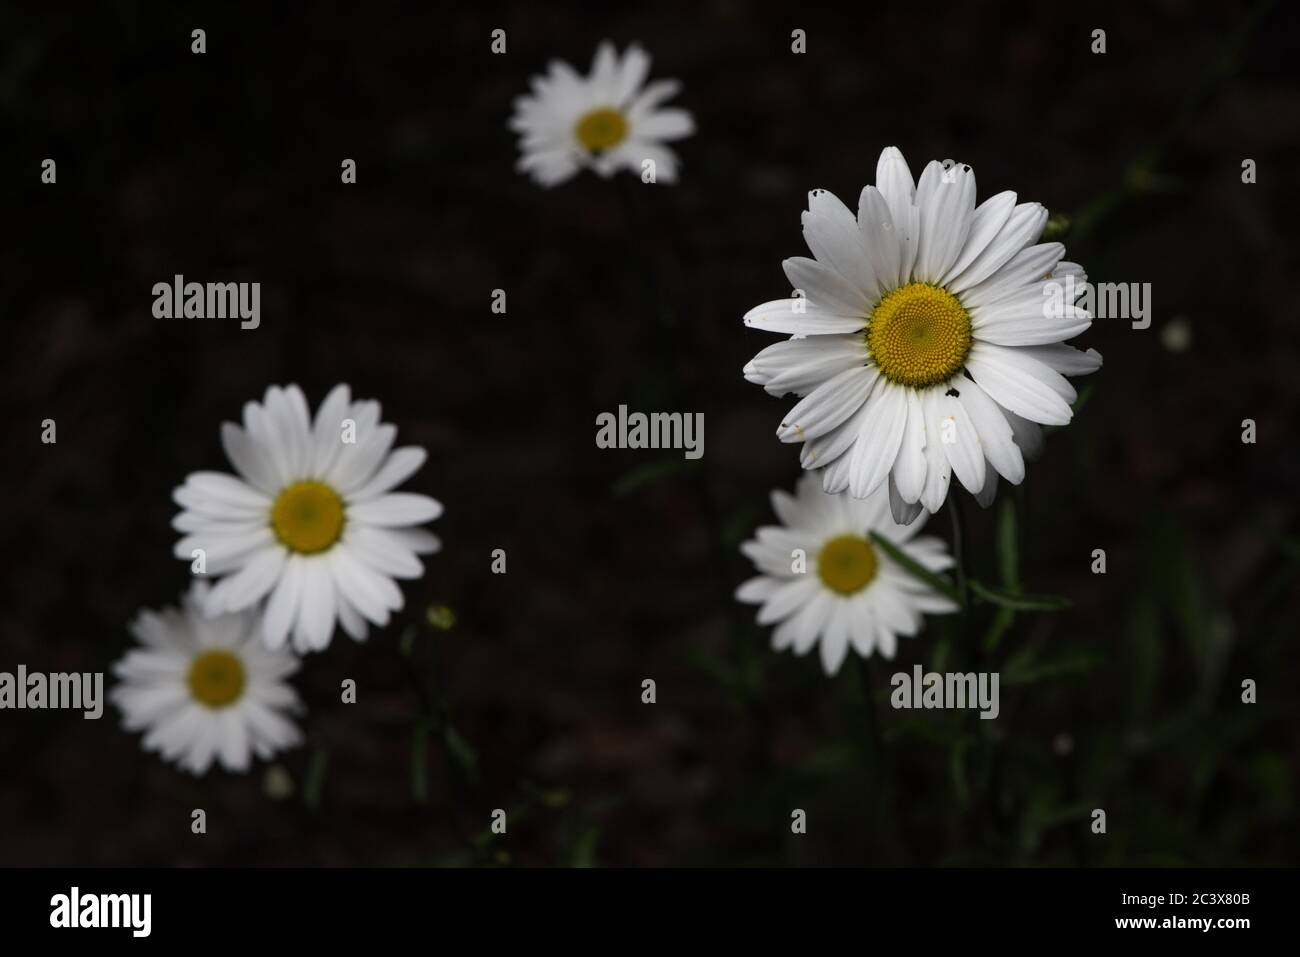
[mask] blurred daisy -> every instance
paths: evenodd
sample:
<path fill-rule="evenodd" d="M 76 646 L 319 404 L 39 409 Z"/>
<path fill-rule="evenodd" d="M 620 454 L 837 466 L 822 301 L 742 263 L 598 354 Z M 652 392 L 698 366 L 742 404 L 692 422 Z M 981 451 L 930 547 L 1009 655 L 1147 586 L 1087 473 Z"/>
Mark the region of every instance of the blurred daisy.
<path fill-rule="evenodd" d="M 365 639 L 369 622 L 382 626 L 404 601 L 394 578 L 415 579 L 424 573 L 418 554 L 438 551 L 439 538 L 415 526 L 439 517 L 443 507 L 429 496 L 391 491 L 423 465 L 427 454 L 419 447 L 392 448 L 397 428 L 380 422 L 380 404 L 373 400 L 352 402 L 346 384 L 333 388 L 312 420 L 299 387 L 269 387 L 263 403 L 247 402 L 242 427 L 225 422 L 221 432 L 224 449 L 239 474 L 193 472 L 173 494 L 183 510 L 172 523 L 184 536 L 175 547 L 176 557 L 191 561 L 197 548 L 205 552 L 206 574 L 220 577 L 204 601 L 209 614 L 244 610 L 268 597 L 259 627 L 269 648 L 280 648 L 291 634 L 294 648 L 301 652 L 328 647 L 336 620 L 355 640 Z"/>
<path fill-rule="evenodd" d="M 761 573 L 738 588 L 737 600 L 761 605 L 756 619 L 760 625 L 776 625 L 771 639 L 775 650 L 791 648 L 801 656 L 817 644 L 826 674 L 836 674 L 850 647 L 866 658 L 875 651 L 890 660 L 895 654 L 898 635 L 911 636 L 919 631 L 923 613 L 955 612 L 956 604 L 901 568 L 869 539 L 873 530 L 924 567 L 937 573 L 954 565 L 945 544 L 936 537 L 915 537 L 922 523 L 908 527 L 893 522 L 883 487 L 863 499 L 824 493 L 816 476 L 806 475 L 799 480 L 794 497 L 780 490 L 772 492 L 772 506 L 783 525 L 758 528 L 755 539 L 740 546 Z"/>
<path fill-rule="evenodd" d="M 300 731 L 285 714 L 301 708 L 297 695 L 284 680 L 298 669 L 298 659 L 286 649 L 268 650 L 259 638 L 256 615 L 250 611 L 209 618 L 201 610 L 210 586 L 205 582 L 195 582 L 179 608 L 141 611 L 130 627 L 143 646 L 127 653 L 112 669 L 122 681 L 111 693 L 114 703 L 123 711 L 126 730 L 145 732 L 143 746 L 196 775 L 205 773 L 215 760 L 228 771 L 247 771 L 253 754 L 263 759 L 301 742 Z"/>
<path fill-rule="evenodd" d="M 675 182 L 678 157 L 663 143 L 688 136 L 695 130 L 690 112 L 674 108 L 661 109 L 659 105 L 677 93 L 681 86 L 676 80 L 660 80 L 645 85 L 651 58 L 635 44 L 620 58 L 608 40 L 598 47 L 589 77 L 580 76 L 567 62 L 551 61 L 548 75 L 532 78 L 533 94 L 517 98 L 510 128 L 519 133 L 522 156 L 517 167 L 543 186 L 554 186 L 586 167 L 607 178 L 620 168 L 641 173 L 643 160 L 654 160 L 657 181 Z"/>
<path fill-rule="evenodd" d="M 936 512 L 946 498 L 952 474 L 986 506 L 993 500 L 998 475 L 1017 485 L 1024 477 L 1024 454 L 1041 440 L 1039 426 L 1068 424 L 1076 392 L 1064 376 L 1091 373 L 1101 366 L 1101 355 L 1063 344 L 1091 326 L 1091 314 L 1074 304 L 1087 278 L 1079 265 L 1065 261 L 1061 243 L 1038 243 L 1048 212 L 1038 203 L 1018 203 L 1015 192 L 1000 192 L 976 206 L 975 175 L 969 166 L 929 162 L 916 183 L 900 151 L 890 146 L 879 157 L 875 184 L 862 190 L 856 215 L 830 192 L 814 190 L 803 218 L 804 236 L 815 258 L 791 258 L 782 264 L 796 296 L 762 304 L 745 314 L 746 325 L 793 337 L 762 350 L 745 368 L 745 376 L 775 395 L 803 395 L 777 430 L 781 441 L 805 443 L 800 460 L 805 469 L 823 469 L 824 490 L 863 497 L 888 484 L 894 518 L 907 523 L 923 509 Z"/>

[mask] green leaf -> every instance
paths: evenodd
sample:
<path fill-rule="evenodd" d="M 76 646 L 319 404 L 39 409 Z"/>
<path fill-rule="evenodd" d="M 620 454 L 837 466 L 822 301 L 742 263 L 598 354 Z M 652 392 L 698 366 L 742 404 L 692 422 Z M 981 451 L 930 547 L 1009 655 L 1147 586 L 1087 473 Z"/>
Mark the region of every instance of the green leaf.
<path fill-rule="evenodd" d="M 1071 607 L 1070 600 L 1061 596 L 1023 594 L 1017 595 L 990 588 L 972 579 L 968 585 L 978 597 L 987 602 L 1016 611 L 1061 611 Z"/>
<path fill-rule="evenodd" d="M 428 768 L 427 764 L 428 736 L 428 723 L 422 720 L 416 723 L 413 736 L 411 758 L 411 788 L 413 800 L 422 804 L 427 801 L 428 793 Z"/>
<path fill-rule="evenodd" d="M 996 612 L 985 635 L 983 646 L 985 651 L 994 651 L 1013 623 L 1016 611 L 1007 607 L 999 607 Z"/>
<path fill-rule="evenodd" d="M 1014 501 L 1009 498 L 1003 498 L 998 517 L 997 540 L 999 567 L 1002 579 L 1002 585 L 1011 592 L 1017 592 L 1020 586 L 1019 569 L 1019 554 L 1017 532 L 1017 522 Z"/>
<path fill-rule="evenodd" d="M 444 742 L 448 752 L 458 763 L 469 780 L 475 780 L 478 772 L 478 760 L 476 752 L 468 742 L 449 722 L 444 729 Z"/>
<path fill-rule="evenodd" d="M 304 802 L 307 807 L 314 809 L 319 806 L 329 760 L 329 749 L 323 745 L 318 747 L 313 753 L 308 767 L 304 789 Z"/>
<path fill-rule="evenodd" d="M 693 467 L 693 460 L 688 459 L 684 457 L 667 457 L 651 461 L 638 466 L 621 475 L 612 485 L 611 493 L 614 498 L 622 498 L 643 487 L 664 479 L 673 477 L 689 470 Z"/>
<path fill-rule="evenodd" d="M 905 553 L 897 546 L 873 530 L 870 534 L 872 542 L 882 549 L 890 558 L 911 575 L 947 597 L 960 604 L 962 599 L 955 585 L 947 579 L 925 568 Z"/>
<path fill-rule="evenodd" d="M 571 851 L 571 866 L 577 868 L 590 868 L 595 866 L 596 860 L 596 849 L 601 833 L 600 825 L 591 825 L 580 834 Z"/>
<path fill-rule="evenodd" d="M 1029 685 L 1046 678 L 1053 678 L 1089 672 L 1101 662 L 1101 656 L 1089 653 L 1064 657 L 1053 661 L 1045 661 L 1036 665 L 1027 660 L 1022 661 L 1014 659 L 1002 668 L 1000 683 L 1006 686 Z"/>

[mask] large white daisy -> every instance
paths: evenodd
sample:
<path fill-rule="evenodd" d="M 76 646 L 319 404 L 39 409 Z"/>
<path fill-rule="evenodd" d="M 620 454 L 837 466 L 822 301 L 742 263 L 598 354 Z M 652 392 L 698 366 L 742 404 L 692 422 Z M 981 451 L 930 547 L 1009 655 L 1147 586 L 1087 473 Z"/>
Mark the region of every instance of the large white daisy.
<path fill-rule="evenodd" d="M 772 506 L 783 525 L 758 528 L 755 539 L 743 543 L 740 550 L 753 561 L 760 574 L 741 585 L 735 594 L 739 601 L 761 605 L 756 619 L 761 626 L 775 624 L 772 639 L 774 649 L 790 648 L 802 655 L 819 643 L 821 661 L 828 674 L 836 674 L 850 647 L 866 658 L 875 651 L 890 660 L 895 654 L 898 635 L 913 636 L 919 631 L 923 613 L 949 613 L 958 605 L 909 573 L 870 540 L 872 531 L 877 533 L 923 567 L 936 573 L 954 565 L 943 540 L 917 534 L 923 522 L 905 526 L 893 521 L 883 487 L 863 499 L 825 493 L 815 475 L 802 476 L 793 495 L 777 490 L 772 493 Z"/>
<path fill-rule="evenodd" d="M 114 665 L 114 674 L 123 681 L 111 693 L 129 731 L 144 731 L 143 747 L 195 774 L 203 774 L 215 760 L 229 771 L 247 771 L 253 755 L 265 759 L 302 741 L 298 727 L 285 715 L 302 708 L 296 693 L 284 680 L 299 668 L 298 659 L 287 649 L 269 650 L 262 643 L 253 611 L 209 617 L 201 610 L 210 585 L 195 581 L 180 608 L 168 607 L 158 611 L 142 610 L 130 628 L 143 646 L 130 651 Z"/>
<path fill-rule="evenodd" d="M 429 496 L 391 491 L 423 465 L 427 453 L 419 447 L 392 448 L 397 428 L 381 422 L 378 401 L 352 401 L 346 384 L 333 388 L 312 420 L 301 389 L 269 387 L 263 403 L 247 402 L 242 426 L 224 422 L 221 433 L 224 449 L 239 474 L 193 472 L 173 494 L 183 510 L 172 523 L 184 536 L 175 547 L 175 556 L 191 562 L 197 549 L 203 551 L 207 574 L 220 578 L 204 601 L 210 614 L 247 609 L 268 596 L 260 627 L 269 648 L 280 648 L 290 634 L 298 652 L 323 649 L 329 644 L 336 619 L 353 639 L 365 639 L 369 622 L 382 626 L 404 602 L 395 580 L 420 578 L 424 568 L 416 554 L 437 552 L 439 538 L 415 526 L 439 517 L 443 507 Z"/>
<path fill-rule="evenodd" d="M 752 308 L 743 319 L 748 326 L 793 337 L 762 350 L 745 368 L 745 376 L 775 395 L 803 395 L 777 430 L 781 441 L 805 443 L 800 460 L 805 469 L 822 469 L 824 489 L 864 497 L 887 484 L 895 519 L 909 522 L 923 509 L 935 512 L 945 500 L 952 474 L 985 505 L 993 500 L 998 475 L 1017 485 L 1024 478 L 1024 453 L 1040 441 L 1039 426 L 1068 424 L 1076 392 L 1064 376 L 1095 372 L 1102 356 L 1063 344 L 1090 326 L 1091 314 L 1073 304 L 1087 278 L 1078 264 L 1062 261 L 1065 251 L 1059 242 L 1039 243 L 1048 212 L 1038 203 L 1018 203 L 1015 192 L 1000 192 L 976 206 L 975 175 L 969 166 L 929 162 L 916 183 L 900 151 L 890 146 L 879 157 L 875 185 L 862 189 L 856 215 L 829 191 L 813 190 L 803 219 L 804 236 L 815 258 L 790 258 L 782 265 L 797 294 Z"/>
<path fill-rule="evenodd" d="M 517 98 L 510 128 L 519 133 L 522 155 L 517 168 L 545 187 L 554 186 L 587 167 L 605 178 L 622 168 L 641 174 L 643 161 L 654 160 L 656 181 L 675 182 L 678 158 L 664 143 L 691 135 L 695 128 L 690 112 L 675 108 L 660 108 L 660 104 L 676 94 L 681 86 L 675 79 L 645 83 L 651 59 L 639 46 L 631 45 L 621 59 L 607 40 L 598 47 L 589 76 L 581 76 L 567 63 L 554 59 L 549 65 L 549 74 L 532 78 L 533 94 Z"/>

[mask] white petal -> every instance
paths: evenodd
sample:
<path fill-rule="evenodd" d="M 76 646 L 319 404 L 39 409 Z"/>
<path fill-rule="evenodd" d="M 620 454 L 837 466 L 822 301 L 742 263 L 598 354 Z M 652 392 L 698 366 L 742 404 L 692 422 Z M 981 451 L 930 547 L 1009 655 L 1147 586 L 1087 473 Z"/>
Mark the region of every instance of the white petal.
<path fill-rule="evenodd" d="M 854 496 L 862 498 L 874 491 L 884 481 L 895 461 L 907 420 L 907 405 L 906 392 L 903 388 L 882 380 L 882 386 L 876 389 L 868 403 L 858 438 L 852 450 L 850 489 Z"/>
<path fill-rule="evenodd" d="M 743 321 L 745 325 L 766 331 L 791 335 L 806 336 L 852 333 L 861 330 L 866 324 L 865 317 L 855 316 L 850 317 L 833 315 L 817 309 L 801 299 L 783 299 L 766 302 L 746 312 Z"/>
<path fill-rule="evenodd" d="M 268 547 L 253 555 L 239 571 L 223 579 L 215 585 L 209 595 L 207 604 L 208 614 L 212 615 L 225 611 L 239 611 L 250 606 L 261 599 L 277 583 L 286 555 L 286 550 L 279 545 Z"/>
<path fill-rule="evenodd" d="M 941 163 L 931 161 L 923 173 L 916 192 L 916 204 L 920 211 L 920 235 L 914 274 L 919 280 L 937 283 L 947 272 L 960 254 L 970 232 L 975 204 L 976 187 L 974 174 L 969 166 L 959 164 L 945 170 Z"/>
<path fill-rule="evenodd" d="M 903 281 L 902 270 L 904 236 L 895 225 L 888 204 L 879 190 L 874 186 L 867 186 L 861 192 L 858 205 L 857 222 L 872 270 L 877 277 L 882 291 L 895 287 Z"/>
<path fill-rule="evenodd" d="M 969 234 L 960 255 L 942 278 L 940 285 L 947 286 L 969 266 L 989 245 L 1006 224 L 1016 204 L 1017 194 L 1011 191 L 1004 191 L 987 199 L 974 210 Z"/>
<path fill-rule="evenodd" d="M 804 238 L 817 260 L 832 268 L 859 292 L 864 302 L 874 301 L 879 296 L 880 284 L 870 267 L 869 258 L 855 216 L 841 200 L 829 191 L 817 189 L 809 193 L 807 211 L 802 214 Z"/>
<path fill-rule="evenodd" d="M 817 582 L 813 577 L 805 576 L 783 583 L 771 593 L 759 610 L 757 620 L 760 625 L 768 625 L 788 617 L 809 602 L 820 591 Z"/>
<path fill-rule="evenodd" d="M 1017 350 L 976 341 L 965 363 L 971 375 L 992 399 L 1008 410 L 1040 424 L 1063 425 L 1071 421 L 1072 411 L 1052 379 L 1068 385 L 1062 377 L 1041 362 Z"/>
<path fill-rule="evenodd" d="M 696 132 L 692 114 L 685 109 L 658 109 L 638 121 L 634 125 L 636 136 L 661 141 L 671 141 L 687 137 Z"/>
<path fill-rule="evenodd" d="M 791 339 L 775 343 L 759 352 L 743 369 L 746 380 L 762 385 L 772 395 L 780 396 L 789 393 L 804 395 L 820 384 L 849 368 L 866 365 L 867 357 L 865 345 L 860 335 L 819 335 L 806 338 Z"/>
<path fill-rule="evenodd" d="M 859 290 L 832 268 L 816 260 L 805 257 L 792 257 L 783 262 L 783 268 L 788 279 L 794 289 L 802 291 L 808 305 L 823 313 L 844 316 L 866 316 L 870 303 Z"/>
<path fill-rule="evenodd" d="M 870 393 L 875 378 L 866 367 L 859 366 L 845 370 L 819 386 L 794 406 L 784 419 L 776 432 L 781 442 L 801 442 L 826 434 L 838 426 L 861 407 Z"/>
<path fill-rule="evenodd" d="M 1034 358 L 1061 374 L 1071 376 L 1085 375 L 1096 371 L 1102 364 L 1102 357 L 1095 349 L 1081 350 L 1069 345 L 1062 343 L 1022 348 L 1021 352 Z"/>
<path fill-rule="evenodd" d="M 223 448 L 231 462 L 247 482 L 257 490 L 269 496 L 277 492 L 276 475 L 270 459 L 259 444 L 252 439 L 245 430 L 235 424 L 227 422 L 221 425 L 221 437 Z"/>
<path fill-rule="evenodd" d="M 364 501 L 389 491 L 399 485 L 417 471 L 426 460 L 427 454 L 423 448 L 414 446 L 395 449 L 370 479 L 360 488 L 348 495 L 349 501 L 354 502 Z"/>
<path fill-rule="evenodd" d="M 939 509 L 947 496 L 951 473 L 951 464 L 942 444 L 942 437 L 936 389 L 922 391 L 922 411 L 926 427 L 926 479 L 921 495 L 921 500 L 925 508 L 932 513 Z"/>
<path fill-rule="evenodd" d="M 287 640 L 290 628 L 298 613 L 301 591 L 303 557 L 299 555 L 289 555 L 286 561 L 278 582 L 268 601 L 262 621 L 262 634 L 267 647 L 274 649 L 282 648 Z"/>
<path fill-rule="evenodd" d="M 1053 242 L 1036 245 L 1024 248 L 987 280 L 962 292 L 961 301 L 968 311 L 1023 292 L 1030 285 L 1039 295 L 1040 305 L 1044 300 L 1042 293 L 1043 285 L 1063 256 L 1065 250 L 1062 244 Z M 1040 308 L 1036 315 L 1044 314 Z"/>
<path fill-rule="evenodd" d="M 443 513 L 443 507 L 438 501 L 428 496 L 411 493 L 391 493 L 354 505 L 349 505 L 347 511 L 348 519 L 370 525 L 385 526 L 417 525 L 437 518 Z"/>
<path fill-rule="evenodd" d="M 926 511 L 920 501 L 909 503 L 903 499 L 895 482 L 895 477 L 892 472 L 888 479 L 888 492 L 891 518 L 899 526 L 910 526 Z"/>
<path fill-rule="evenodd" d="M 974 426 L 984 455 L 997 471 L 1012 484 L 1020 484 L 1026 474 L 1022 452 L 1015 443 L 1012 428 L 998 406 L 975 381 L 966 379 L 954 380 L 953 385 L 960 393 L 959 400 Z"/>
<path fill-rule="evenodd" d="M 976 493 L 983 487 L 985 476 L 985 458 L 979 442 L 978 434 L 973 422 L 958 398 L 945 391 L 936 390 L 935 407 L 940 420 L 940 441 L 955 474 L 968 491 Z"/>
<path fill-rule="evenodd" d="M 906 389 L 907 420 L 897 457 L 893 465 L 892 476 L 903 502 L 916 503 L 924 486 L 926 471 L 925 445 L 927 438 L 920 394 L 914 389 Z"/>
<path fill-rule="evenodd" d="M 1037 241 L 1047 220 L 1047 210 L 1038 202 L 1016 205 L 1004 226 L 967 268 L 948 282 L 947 289 L 958 294 L 982 282 L 993 274 L 1021 250 Z"/>

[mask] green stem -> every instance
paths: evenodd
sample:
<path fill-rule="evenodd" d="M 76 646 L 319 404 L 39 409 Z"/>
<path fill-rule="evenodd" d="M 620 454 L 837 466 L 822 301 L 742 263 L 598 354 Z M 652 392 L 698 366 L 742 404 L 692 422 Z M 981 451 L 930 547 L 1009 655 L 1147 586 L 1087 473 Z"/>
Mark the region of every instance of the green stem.
<path fill-rule="evenodd" d="M 871 791 L 875 793 L 879 781 L 883 755 L 883 743 L 874 698 L 874 671 L 870 659 L 859 655 L 853 651 L 849 653 L 855 660 L 862 690 L 866 731 L 864 742 L 864 754 Z"/>
<path fill-rule="evenodd" d="M 969 604 L 968 582 L 966 573 L 964 549 L 965 535 L 965 521 L 957 490 L 951 489 L 948 498 L 948 509 L 951 522 L 952 546 L 955 565 L 954 571 L 962 609 L 961 614 L 965 618 Z"/>

